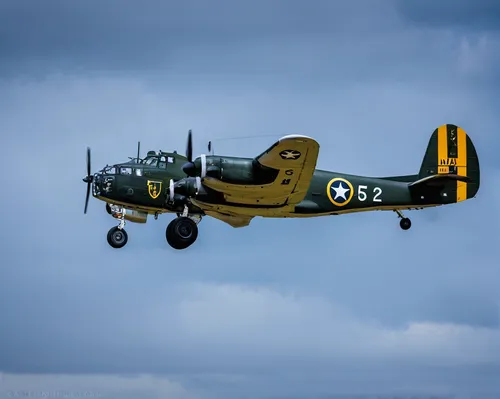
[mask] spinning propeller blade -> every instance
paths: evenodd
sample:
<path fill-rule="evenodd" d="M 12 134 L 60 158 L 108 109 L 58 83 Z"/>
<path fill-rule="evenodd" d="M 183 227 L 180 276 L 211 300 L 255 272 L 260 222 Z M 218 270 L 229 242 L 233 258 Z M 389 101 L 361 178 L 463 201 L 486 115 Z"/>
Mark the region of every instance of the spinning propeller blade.
<path fill-rule="evenodd" d="M 192 132 L 193 131 L 189 130 L 188 135 L 188 140 L 186 154 L 187 161 L 182 167 L 182 169 L 187 176 L 192 177 L 199 177 L 204 178 L 206 174 L 206 168 L 207 166 L 206 161 L 206 157 L 205 153 L 200 156 L 200 165 L 197 166 L 193 161 L 192 156 L 193 145 L 192 144 Z"/>
<path fill-rule="evenodd" d="M 88 177 L 91 173 L 91 151 L 89 147 L 87 147 L 87 175 Z"/>
<path fill-rule="evenodd" d="M 90 194 L 90 190 L 91 186 L 89 182 L 87 185 L 86 199 L 85 202 L 84 214 L 88 213 L 87 212 L 88 203 Z"/>
<path fill-rule="evenodd" d="M 187 147 L 186 152 L 186 156 L 188 160 L 188 162 L 192 162 L 192 150 L 193 152 L 192 145 L 192 132 L 193 131 L 189 130 L 188 135 Z"/>
<path fill-rule="evenodd" d="M 88 203 L 89 199 L 91 186 L 93 179 L 93 175 L 91 175 L 91 151 L 89 147 L 87 147 L 86 161 L 87 163 L 87 176 L 82 180 L 87 183 L 87 190 L 85 203 L 84 214 L 88 213 L 87 212 Z"/>
<path fill-rule="evenodd" d="M 183 165 L 182 169 L 186 175 L 191 176 L 195 173 L 196 168 L 195 165 L 192 160 L 193 145 L 192 144 L 192 132 L 190 129 L 188 133 L 188 138 L 186 152 L 186 157 L 188 161 L 188 162 Z"/>

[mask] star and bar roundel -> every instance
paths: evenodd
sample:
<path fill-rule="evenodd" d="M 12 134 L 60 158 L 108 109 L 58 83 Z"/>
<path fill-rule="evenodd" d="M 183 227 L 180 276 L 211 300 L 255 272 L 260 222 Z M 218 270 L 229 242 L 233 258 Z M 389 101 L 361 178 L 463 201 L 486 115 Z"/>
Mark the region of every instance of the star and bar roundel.
<path fill-rule="evenodd" d="M 292 149 L 288 149 L 290 150 L 284 150 L 279 153 L 282 159 L 289 160 L 296 160 L 300 158 L 301 154 L 299 151 Z"/>
<path fill-rule="evenodd" d="M 352 184 L 347 180 L 343 178 L 334 178 L 329 181 L 326 189 L 329 200 L 335 205 L 340 207 L 348 204 L 351 200 L 354 194 L 354 190 Z"/>

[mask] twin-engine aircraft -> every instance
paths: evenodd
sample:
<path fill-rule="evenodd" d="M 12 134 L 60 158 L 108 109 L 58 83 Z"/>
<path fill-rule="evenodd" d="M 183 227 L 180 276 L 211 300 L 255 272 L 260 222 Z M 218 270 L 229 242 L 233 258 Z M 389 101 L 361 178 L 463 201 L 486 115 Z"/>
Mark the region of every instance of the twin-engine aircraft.
<path fill-rule="evenodd" d="M 91 174 L 90 148 L 87 148 L 87 176 L 82 180 L 88 184 L 84 213 L 86 213 L 91 189 L 94 197 L 105 202 L 107 212 L 120 222 L 109 230 L 106 239 L 112 248 L 122 248 L 129 240 L 124 228 L 126 220 L 144 224 L 151 213 L 156 220 L 161 213 L 174 213 L 178 216 L 171 221 L 166 229 L 166 240 L 171 247 L 178 250 L 187 248 L 195 242 L 198 236 L 198 224 L 204 216 L 214 217 L 234 227 L 248 226 L 254 217 L 282 218 L 315 217 L 364 211 L 385 210 L 395 211 L 400 219 L 400 226 L 404 231 L 411 227 L 411 220 L 403 215 L 402 210 L 420 209 L 459 202 L 475 197 L 480 185 L 480 171 L 478 157 L 472 141 L 463 129 L 455 125 L 446 124 L 437 128 L 432 134 L 418 174 L 375 178 L 315 169 L 320 146 L 313 138 L 300 135 L 285 135 L 257 157 L 251 158 L 211 155 L 204 155 L 192 160 L 192 134 L 189 130 L 186 157 L 175 152 L 149 151 L 144 159 L 140 158 L 140 142 L 137 157 L 127 162 L 105 167 L 97 173 Z"/>

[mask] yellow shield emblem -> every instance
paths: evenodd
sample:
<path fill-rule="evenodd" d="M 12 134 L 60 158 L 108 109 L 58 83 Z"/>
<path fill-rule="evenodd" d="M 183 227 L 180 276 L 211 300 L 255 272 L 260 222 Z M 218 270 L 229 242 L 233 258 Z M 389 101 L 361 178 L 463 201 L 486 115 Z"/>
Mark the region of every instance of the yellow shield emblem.
<path fill-rule="evenodd" d="M 147 184 L 148 188 L 148 192 L 151 198 L 156 199 L 160 195 L 162 187 L 162 182 L 160 181 L 152 181 L 148 180 Z"/>

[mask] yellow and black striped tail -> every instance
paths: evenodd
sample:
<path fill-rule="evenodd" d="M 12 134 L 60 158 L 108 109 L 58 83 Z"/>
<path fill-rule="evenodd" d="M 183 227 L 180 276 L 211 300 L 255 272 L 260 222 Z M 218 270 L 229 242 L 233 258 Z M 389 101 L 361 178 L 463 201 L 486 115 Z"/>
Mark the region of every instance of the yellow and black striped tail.
<path fill-rule="evenodd" d="M 419 179 L 423 179 L 436 175 L 456 175 L 457 179 L 450 179 L 448 183 L 450 191 L 453 195 L 454 202 L 460 202 L 475 197 L 480 185 L 480 171 L 479 162 L 476 150 L 470 138 L 463 129 L 455 125 L 450 124 L 446 124 L 437 128 L 433 133 L 431 137 L 423 160 L 419 174 Z M 465 177 L 468 179 L 462 179 L 459 177 Z"/>

